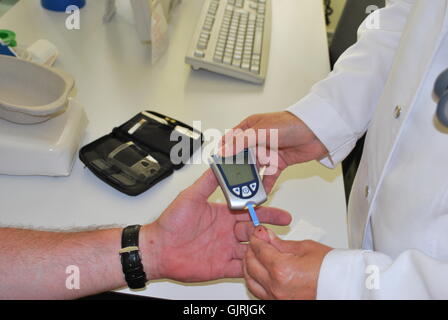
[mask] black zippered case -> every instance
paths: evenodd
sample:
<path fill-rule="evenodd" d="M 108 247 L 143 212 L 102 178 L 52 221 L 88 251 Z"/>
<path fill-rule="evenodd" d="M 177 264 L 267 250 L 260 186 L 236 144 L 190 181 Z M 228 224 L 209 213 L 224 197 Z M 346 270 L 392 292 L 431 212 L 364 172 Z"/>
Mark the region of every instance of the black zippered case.
<path fill-rule="evenodd" d="M 204 141 L 202 133 L 188 125 L 165 115 L 152 111 L 143 111 L 122 125 L 113 129 L 111 133 L 81 148 L 79 155 L 80 160 L 100 179 L 117 190 L 131 196 L 139 195 L 184 166 L 196 150 L 200 148 Z"/>

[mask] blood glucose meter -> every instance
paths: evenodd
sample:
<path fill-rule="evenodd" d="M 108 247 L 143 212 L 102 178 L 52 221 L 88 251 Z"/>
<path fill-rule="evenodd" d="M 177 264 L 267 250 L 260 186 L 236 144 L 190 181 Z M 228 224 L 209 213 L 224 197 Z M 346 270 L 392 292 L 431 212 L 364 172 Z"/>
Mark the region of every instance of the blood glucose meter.
<path fill-rule="evenodd" d="M 246 149 L 235 156 L 224 158 L 214 154 L 211 158 L 210 165 L 222 189 L 227 201 L 228 205 L 231 210 L 243 210 L 247 208 L 259 205 L 263 203 L 268 199 L 262 183 L 256 164 L 256 159 L 251 149 Z"/>

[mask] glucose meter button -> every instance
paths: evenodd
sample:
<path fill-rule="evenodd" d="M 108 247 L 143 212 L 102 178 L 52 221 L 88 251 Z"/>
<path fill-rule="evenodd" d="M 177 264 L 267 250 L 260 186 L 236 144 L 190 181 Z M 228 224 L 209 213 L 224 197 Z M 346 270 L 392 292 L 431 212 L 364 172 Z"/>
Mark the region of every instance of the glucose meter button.
<path fill-rule="evenodd" d="M 254 193 L 257 187 L 257 183 L 254 183 L 250 184 L 250 188 Z"/>
<path fill-rule="evenodd" d="M 239 196 L 241 195 L 241 191 L 240 187 L 236 187 L 231 190 L 238 196 Z"/>
<path fill-rule="evenodd" d="M 248 186 L 243 186 L 242 189 L 242 193 L 243 197 L 249 197 L 253 194 L 252 193 L 249 188 Z"/>

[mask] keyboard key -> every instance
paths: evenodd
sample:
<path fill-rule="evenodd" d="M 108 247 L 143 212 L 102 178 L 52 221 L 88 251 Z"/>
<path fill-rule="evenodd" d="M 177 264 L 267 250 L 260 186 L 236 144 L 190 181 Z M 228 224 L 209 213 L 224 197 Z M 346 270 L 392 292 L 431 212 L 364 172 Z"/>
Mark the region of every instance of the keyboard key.
<path fill-rule="evenodd" d="M 224 56 L 223 61 L 224 64 L 231 65 L 232 61 L 232 57 L 230 56 Z"/>
<path fill-rule="evenodd" d="M 200 49 L 206 49 L 208 44 L 206 41 L 200 40 L 197 45 L 197 48 Z"/>
<path fill-rule="evenodd" d="M 252 72 L 256 74 L 259 74 L 260 70 L 260 69 L 259 65 L 252 65 L 250 69 L 251 71 Z"/>
<path fill-rule="evenodd" d="M 199 41 L 203 41 L 208 42 L 209 41 L 209 37 L 205 36 L 203 36 L 201 35 L 199 39 Z"/>
<path fill-rule="evenodd" d="M 195 51 L 195 54 L 194 52 L 195 57 L 202 58 L 206 57 L 205 56 L 205 53 L 202 51 Z"/>
<path fill-rule="evenodd" d="M 256 54 L 261 55 L 262 51 L 263 39 L 263 32 L 257 31 L 255 35 L 254 42 L 253 53 Z"/>

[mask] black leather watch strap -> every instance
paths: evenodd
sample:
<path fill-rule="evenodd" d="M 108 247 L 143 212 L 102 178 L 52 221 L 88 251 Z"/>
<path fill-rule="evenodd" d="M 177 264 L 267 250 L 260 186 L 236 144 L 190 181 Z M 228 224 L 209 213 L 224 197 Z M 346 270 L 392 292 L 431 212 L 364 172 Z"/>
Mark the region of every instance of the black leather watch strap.
<path fill-rule="evenodd" d="M 122 267 L 125 277 L 125 279 L 130 289 L 140 289 L 145 288 L 147 280 L 146 275 L 144 271 L 139 249 L 138 247 L 139 243 L 139 233 L 141 226 L 139 225 L 132 225 L 134 226 L 129 226 L 123 229 L 122 236 L 122 248 L 120 252 Z"/>

